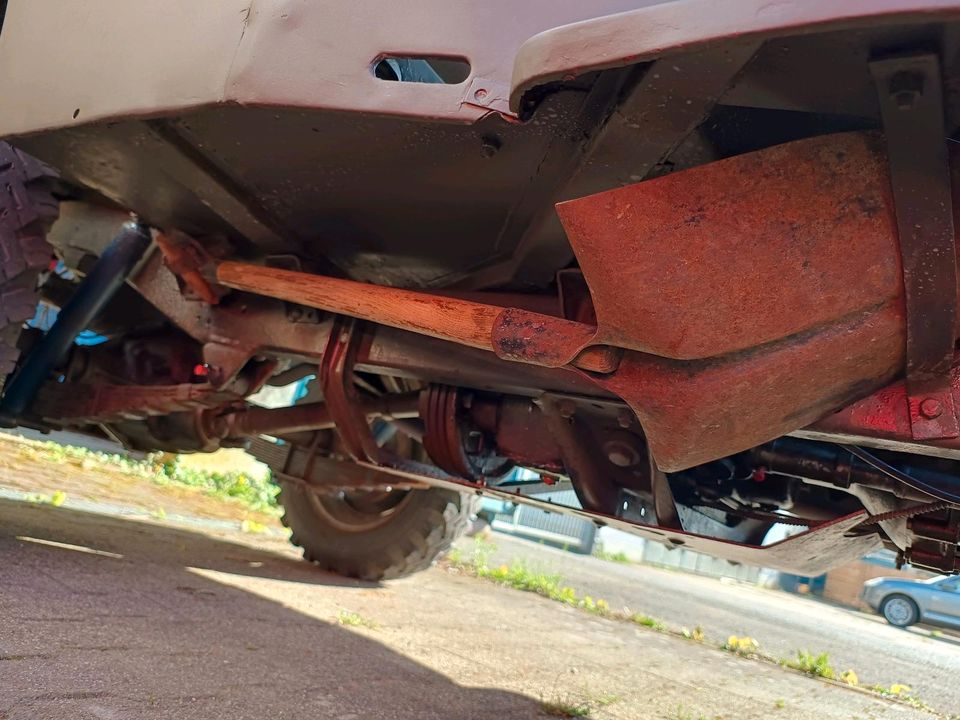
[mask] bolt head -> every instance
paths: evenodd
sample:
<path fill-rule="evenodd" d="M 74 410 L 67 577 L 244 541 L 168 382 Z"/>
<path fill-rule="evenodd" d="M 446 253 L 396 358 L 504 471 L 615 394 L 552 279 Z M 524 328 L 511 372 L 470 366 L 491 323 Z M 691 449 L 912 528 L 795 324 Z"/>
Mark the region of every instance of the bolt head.
<path fill-rule="evenodd" d="M 568 400 L 563 400 L 558 405 L 559 414 L 565 419 L 569 419 L 573 417 L 577 408 L 574 403 Z"/>
<path fill-rule="evenodd" d="M 934 419 L 940 416 L 943 411 L 942 403 L 938 400 L 934 398 L 926 398 L 920 402 L 919 408 L 920 414 L 925 418 L 930 419 Z"/>
<path fill-rule="evenodd" d="M 640 456 L 636 449 L 632 447 L 628 444 L 619 440 L 610 440 L 604 444 L 603 449 L 610 463 L 618 467 L 625 468 L 636 466 L 640 461 Z"/>

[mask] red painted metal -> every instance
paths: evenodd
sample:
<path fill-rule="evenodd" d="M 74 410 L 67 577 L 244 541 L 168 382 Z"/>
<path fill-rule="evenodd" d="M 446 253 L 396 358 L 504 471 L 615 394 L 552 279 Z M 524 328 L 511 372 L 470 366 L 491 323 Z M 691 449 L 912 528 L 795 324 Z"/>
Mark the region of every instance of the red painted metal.
<path fill-rule="evenodd" d="M 904 368 L 903 305 L 895 303 L 863 316 L 855 316 L 816 333 L 808 333 L 747 352 L 709 360 L 678 362 L 632 352 L 626 353 L 617 372 L 608 376 L 592 376 L 593 382 L 623 398 L 637 414 L 657 465 L 664 471 L 676 471 L 756 446 L 802 427 L 890 382 Z"/>
<path fill-rule="evenodd" d="M 591 347 L 597 328 L 573 321 L 518 308 L 505 308 L 495 305 L 417 291 L 384 287 L 371 284 L 231 261 L 217 265 L 217 281 L 226 287 L 260 294 L 320 309 L 411 331 L 494 352 L 501 358 L 551 367 L 572 364 L 585 370 L 603 373 L 614 371 L 620 355 L 614 347 Z"/>
<path fill-rule="evenodd" d="M 320 366 L 320 382 L 329 414 L 336 427 L 345 449 L 356 460 L 380 461 L 381 452 L 372 434 L 359 396 L 353 381 L 353 365 L 359 341 L 359 334 L 356 321 L 348 318 L 338 317 L 334 322 L 328 345 Z"/>
<path fill-rule="evenodd" d="M 887 143 L 892 187 L 902 260 L 906 315 L 907 366 L 906 375 L 914 438 L 920 440 L 960 436 L 960 428 L 950 387 L 950 368 L 953 361 L 957 318 L 957 268 L 949 157 L 947 148 L 941 75 L 938 56 L 931 54 L 889 57 L 869 64 L 876 86 Z"/>
<path fill-rule="evenodd" d="M 803 140 L 750 153 L 626 187 L 559 204 L 557 209 L 591 291 L 599 328 L 595 341 L 671 358 L 698 359 L 740 351 L 801 333 L 814 331 L 855 313 L 870 313 L 902 297 L 901 269 L 883 140 L 871 133 L 847 133 Z"/>
<path fill-rule="evenodd" d="M 327 404 L 322 401 L 286 407 L 273 408 L 250 406 L 212 409 L 204 412 L 201 420 L 207 437 L 218 439 L 250 437 L 261 435 L 283 436 L 304 431 L 335 428 L 335 424 Z M 359 400 L 364 414 L 369 417 L 405 418 L 418 417 L 419 393 L 413 393 L 364 398 Z"/>
<path fill-rule="evenodd" d="M 220 405 L 241 400 L 248 388 L 244 385 L 232 390 L 219 390 L 208 383 L 199 383 L 168 385 L 117 385 L 102 383 L 73 383 L 69 384 L 49 383 L 42 387 L 31 409 L 37 416 L 57 423 L 64 422 L 78 423 L 82 422 L 105 423 L 136 419 Z"/>
<path fill-rule="evenodd" d="M 161 233 L 156 236 L 155 241 L 162 253 L 166 264 L 173 273 L 181 278 L 187 287 L 199 298 L 210 305 L 215 305 L 219 303 L 219 296 L 202 274 L 203 267 L 208 264 L 210 259 L 196 241 L 180 231 L 173 231 L 169 233 Z"/>
<path fill-rule="evenodd" d="M 947 457 L 960 457 L 960 438 L 938 438 L 919 441 L 914 439 L 911 426 L 917 418 L 910 416 L 918 411 L 917 406 L 908 404 L 905 381 L 898 381 L 825 417 L 792 434 L 815 439 L 838 439 L 845 442 Z M 951 373 L 951 394 L 955 403 L 960 399 L 960 355 L 957 355 Z"/>
<path fill-rule="evenodd" d="M 424 424 L 423 445 L 429 456 L 438 467 L 451 474 L 465 478 L 475 478 L 479 476 L 469 459 L 464 449 L 464 440 L 461 430 L 460 413 L 462 402 L 458 388 L 445 385 L 432 384 L 420 394 L 420 416 Z"/>

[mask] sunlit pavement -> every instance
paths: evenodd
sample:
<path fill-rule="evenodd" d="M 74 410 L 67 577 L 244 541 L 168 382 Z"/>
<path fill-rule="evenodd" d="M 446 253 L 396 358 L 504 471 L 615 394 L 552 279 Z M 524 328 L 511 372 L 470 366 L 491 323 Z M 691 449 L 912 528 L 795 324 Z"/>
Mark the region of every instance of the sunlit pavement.
<path fill-rule="evenodd" d="M 688 641 L 596 616 L 440 568 L 382 587 L 342 581 L 298 561 L 281 539 L 86 513 L 71 509 L 0 500 L 0 716 L 8 720 L 180 718 L 341 718 L 542 718 L 542 701 L 588 703 L 597 718 L 769 718 L 773 712 L 790 719 L 921 718 L 925 713 Z"/>
<path fill-rule="evenodd" d="M 915 626 L 904 631 L 890 626 L 877 616 L 849 610 L 784 592 L 636 564 L 622 564 L 574 554 L 495 532 L 489 539 L 498 547 L 489 562 L 509 563 L 516 559 L 563 576 L 565 584 L 609 602 L 614 609 L 625 606 L 676 627 L 701 625 L 711 640 L 719 642 L 732 635 L 753 637 L 765 652 L 776 657 L 794 658 L 798 650 L 829 653 L 831 663 L 839 671 L 854 669 L 862 683 L 890 685 L 896 683 L 908 684 L 924 701 L 948 714 L 960 712 L 960 685 L 955 681 L 960 673 L 960 638 L 948 632 L 932 634 L 929 628 Z M 469 554 L 471 540 L 460 541 Z"/>

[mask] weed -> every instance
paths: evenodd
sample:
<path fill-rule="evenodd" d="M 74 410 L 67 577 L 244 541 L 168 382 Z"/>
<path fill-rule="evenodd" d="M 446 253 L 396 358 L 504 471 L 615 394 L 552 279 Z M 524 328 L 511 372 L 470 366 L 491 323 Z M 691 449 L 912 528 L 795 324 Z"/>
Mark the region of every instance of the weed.
<path fill-rule="evenodd" d="M 241 520 L 240 528 L 242 532 L 254 534 L 263 534 L 268 532 L 269 528 L 265 525 L 256 521 L 248 519 Z"/>
<path fill-rule="evenodd" d="M 807 651 L 797 651 L 797 660 L 781 660 L 780 664 L 814 676 L 832 679 L 836 678 L 836 672 L 829 662 L 829 654 L 825 652 L 816 655 Z"/>
<path fill-rule="evenodd" d="M 867 687 L 867 689 L 884 697 L 896 699 L 918 709 L 925 710 L 930 710 L 930 707 L 922 700 L 914 694 L 910 686 L 900 683 L 895 683 L 889 686 L 876 684 Z"/>
<path fill-rule="evenodd" d="M 623 564 L 627 564 L 631 562 L 630 558 L 623 551 L 611 552 L 606 551 L 601 547 L 599 546 L 594 549 L 593 555 L 598 558 L 604 560 Z"/>
<path fill-rule="evenodd" d="M 619 701 L 619 696 L 605 693 L 595 696 L 590 694 L 577 696 L 567 695 L 547 700 L 542 698 L 539 705 L 543 713 L 553 717 L 568 718 L 591 717 L 593 710 L 608 706 Z"/>
<path fill-rule="evenodd" d="M 476 540 L 472 560 L 465 560 L 461 551 L 455 549 L 447 558 L 451 564 L 472 574 L 516 589 L 535 593 L 575 608 L 620 621 L 628 621 L 655 631 L 674 634 L 699 642 L 705 641 L 705 630 L 699 625 L 692 630 L 684 627 L 678 631 L 669 629 L 661 621 L 644 614 L 612 610 L 606 601 L 587 595 L 580 597 L 573 588 L 563 585 L 561 575 L 532 571 L 522 562 L 490 568 L 487 563 L 495 548 L 488 541 Z M 836 680 L 851 686 L 861 687 L 856 671 L 849 669 L 838 674 L 830 663 L 828 653 L 815 654 L 807 651 L 798 651 L 796 659 L 776 659 L 761 652 L 759 643 L 751 637 L 732 635 L 719 647 L 736 655 L 769 661 L 810 675 Z M 582 702 L 551 701 L 541 704 L 545 713 L 560 717 L 585 717 L 589 715 L 591 704 Z M 866 690 L 907 703 L 919 709 L 927 709 L 927 705 L 911 694 L 911 689 L 907 685 L 895 684 L 888 687 L 879 685 L 865 686 Z M 680 706 L 675 717 L 679 720 L 696 720 Z M 773 703 L 778 710 L 786 706 L 786 701 L 779 699 Z M 960 720 L 957 716 L 949 720 Z"/>
<path fill-rule="evenodd" d="M 365 627 L 371 629 L 377 629 L 379 624 L 357 613 L 343 609 L 338 612 L 337 620 L 340 625 L 355 627 Z"/>
<path fill-rule="evenodd" d="M 540 700 L 540 707 L 543 713 L 552 717 L 569 718 L 590 717 L 592 710 L 591 706 L 583 701 L 567 699 L 555 699 L 553 700 Z"/>
<path fill-rule="evenodd" d="M 739 637 L 732 634 L 720 648 L 742 656 L 747 656 L 756 655 L 759 649 L 759 643 L 754 639 L 748 636 Z"/>
<path fill-rule="evenodd" d="M 606 600 L 602 599 L 598 599 L 594 600 L 590 595 L 586 595 L 578 602 L 577 606 L 589 612 L 599 615 L 605 616 L 610 614 L 610 607 Z"/>
<path fill-rule="evenodd" d="M 562 578 L 557 574 L 551 574 L 530 570 L 525 564 L 517 562 L 511 565 L 501 565 L 493 569 L 482 564 L 475 564 L 473 569 L 477 576 L 489 579 L 500 584 L 506 585 L 522 591 L 533 592 L 540 595 L 569 605 L 580 606 L 588 610 L 602 614 L 603 610 L 599 609 L 597 603 L 589 596 L 580 601 L 573 589 L 561 585 Z M 608 607 L 604 601 L 603 608 Z"/>
<path fill-rule="evenodd" d="M 654 630 L 658 632 L 664 632 L 666 629 L 665 625 L 660 621 L 654 618 L 641 613 L 634 613 L 629 616 L 629 620 L 634 623 Z"/>
<path fill-rule="evenodd" d="M 839 680 L 844 683 L 853 686 L 859 686 L 859 680 L 858 676 L 855 671 L 851 669 L 848 669 L 839 675 Z"/>
<path fill-rule="evenodd" d="M 775 699 L 774 706 L 776 709 L 784 709 L 786 706 L 786 701 L 782 698 L 780 698 L 776 700 Z"/>
<path fill-rule="evenodd" d="M 188 467 L 181 463 L 179 457 L 163 462 L 161 454 L 152 455 L 142 460 L 130 458 L 124 455 L 99 452 L 76 446 L 61 445 L 51 441 L 21 445 L 18 452 L 28 458 L 58 464 L 74 464 L 86 469 L 108 467 L 130 475 L 150 480 L 161 485 L 177 485 L 197 488 L 212 496 L 223 498 L 233 498 L 256 510 L 278 513 L 276 499 L 280 488 L 268 477 L 256 478 L 242 472 L 232 471 L 223 473 L 202 471 Z M 62 504 L 67 496 L 58 490 L 52 497 L 39 496 L 35 499 L 27 498 L 33 502 L 48 502 L 55 505 Z"/>
<path fill-rule="evenodd" d="M 46 495 L 38 493 L 29 493 L 25 495 L 25 501 L 35 504 L 48 504 L 58 508 L 65 503 L 67 496 L 63 491 L 57 490 L 50 495 Z"/>

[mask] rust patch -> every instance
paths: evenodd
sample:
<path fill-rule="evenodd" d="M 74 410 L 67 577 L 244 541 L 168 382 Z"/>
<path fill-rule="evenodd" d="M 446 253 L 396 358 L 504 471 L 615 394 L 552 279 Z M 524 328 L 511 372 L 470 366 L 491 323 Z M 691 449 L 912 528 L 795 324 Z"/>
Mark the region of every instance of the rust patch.
<path fill-rule="evenodd" d="M 599 327 L 598 342 L 677 359 L 696 359 L 719 356 L 776 341 L 889 302 L 902 302 L 901 270 L 887 165 L 881 137 L 860 131 L 802 140 L 750 153 L 626 187 L 559 204 L 557 208 L 590 289 Z"/>
<path fill-rule="evenodd" d="M 595 383 L 623 398 L 637 414 L 658 466 L 665 471 L 676 471 L 753 447 L 795 430 L 852 401 L 864 393 L 886 385 L 903 369 L 905 353 L 903 309 L 897 304 L 891 304 L 876 312 L 854 316 L 824 331 L 795 336 L 784 341 L 720 359 L 680 362 L 627 351 L 617 372 L 608 376 L 591 376 Z"/>

